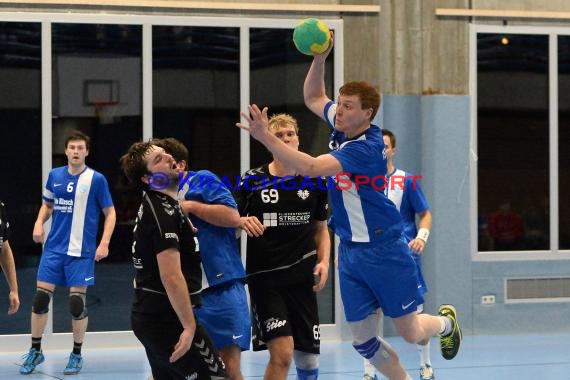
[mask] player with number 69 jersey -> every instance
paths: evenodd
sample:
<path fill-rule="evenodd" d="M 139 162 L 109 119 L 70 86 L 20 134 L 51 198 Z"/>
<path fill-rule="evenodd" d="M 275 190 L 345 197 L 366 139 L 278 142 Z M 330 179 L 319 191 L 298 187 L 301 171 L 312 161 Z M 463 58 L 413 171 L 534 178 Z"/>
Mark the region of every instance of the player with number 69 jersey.
<path fill-rule="evenodd" d="M 324 177 L 311 178 L 300 176 L 275 158 L 271 163 L 247 171 L 242 178 L 236 197 L 242 221 L 241 228 L 248 234 L 246 267 L 253 319 L 253 351 L 268 349 L 271 357 L 264 378 L 285 379 L 289 368 L 276 363 L 289 363 L 294 359 L 298 378 L 302 380 L 318 378 L 318 358 L 320 347 L 319 318 L 315 292 L 323 288 L 328 276 L 330 248 L 330 238 L 326 222 L 328 210 L 327 185 Z M 281 114 L 272 117 L 269 123 L 272 133 L 294 149 L 298 149 L 299 143 L 297 121 L 289 115 Z M 314 276 L 318 277 L 318 282 L 314 283 Z"/>

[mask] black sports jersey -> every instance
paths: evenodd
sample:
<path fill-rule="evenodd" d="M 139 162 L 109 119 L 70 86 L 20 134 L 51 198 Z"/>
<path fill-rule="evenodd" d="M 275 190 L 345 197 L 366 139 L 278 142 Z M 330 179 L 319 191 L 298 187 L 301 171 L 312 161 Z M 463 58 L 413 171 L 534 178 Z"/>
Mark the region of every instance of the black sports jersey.
<path fill-rule="evenodd" d="M 246 271 L 248 276 L 286 268 L 302 261 L 305 256 L 316 249 L 315 238 L 315 220 L 321 221 L 326 220 L 328 208 L 327 191 L 327 185 L 324 178 L 311 178 L 300 176 L 275 177 L 271 175 L 267 164 L 258 168 L 247 171 L 243 177 L 236 195 L 240 215 L 256 216 L 266 229 L 261 237 L 248 237 L 247 245 Z M 308 261 L 312 263 L 311 268 L 317 262 L 314 254 Z M 312 276 L 312 269 L 308 270 L 308 275 Z"/>
<path fill-rule="evenodd" d="M 5 206 L 1 201 L 0 204 L 0 250 L 2 247 L 4 242 L 8 240 L 11 232 L 10 228 L 10 224 L 8 220 Z"/>
<path fill-rule="evenodd" d="M 142 291 L 135 292 L 135 298 L 133 306 L 133 312 L 148 313 L 155 313 L 172 308 L 161 280 L 156 255 L 166 249 L 173 248 L 179 250 L 182 270 L 191 294 L 199 291 L 201 287 L 201 274 L 199 254 L 195 252 L 194 234 L 186 218 L 180 208 L 178 201 L 164 194 L 154 191 L 143 192 L 143 200 L 138 212 L 133 232 L 134 238 L 132 249 L 132 257 L 134 266 L 136 270 L 135 288 Z"/>

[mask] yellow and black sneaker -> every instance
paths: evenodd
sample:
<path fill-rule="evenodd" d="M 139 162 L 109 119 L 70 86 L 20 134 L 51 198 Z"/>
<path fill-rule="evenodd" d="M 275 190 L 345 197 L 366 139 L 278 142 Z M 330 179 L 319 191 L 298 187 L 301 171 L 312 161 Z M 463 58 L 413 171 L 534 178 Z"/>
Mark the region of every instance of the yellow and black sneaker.
<path fill-rule="evenodd" d="M 455 308 L 451 305 L 441 305 L 439 309 L 439 315 L 441 316 L 450 318 L 452 322 L 452 328 L 451 332 L 445 335 L 440 336 L 440 347 L 442 355 L 444 359 L 449 360 L 453 359 L 457 354 L 459 350 L 462 337 L 461 330 L 457 318 L 457 313 Z"/>

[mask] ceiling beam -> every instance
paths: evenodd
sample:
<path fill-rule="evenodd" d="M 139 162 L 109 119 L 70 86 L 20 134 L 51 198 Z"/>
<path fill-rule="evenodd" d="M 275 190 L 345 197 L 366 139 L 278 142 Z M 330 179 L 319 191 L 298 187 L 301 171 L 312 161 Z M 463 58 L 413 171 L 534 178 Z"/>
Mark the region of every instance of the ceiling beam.
<path fill-rule="evenodd" d="M 311 12 L 326 13 L 330 12 L 341 13 L 379 13 L 381 9 L 380 5 L 321 4 L 311 3 L 278 3 L 240 2 L 242 1 L 229 2 L 195 1 L 183 0 L 0 0 L 0 4 L 35 5 L 82 6 L 147 8 L 147 7 L 158 8 L 175 8 L 191 10 L 220 10 L 243 11 L 299 12 Z"/>
<path fill-rule="evenodd" d="M 528 19 L 570 19 L 570 12 L 560 11 L 538 11 L 516 10 L 501 10 L 479 9 L 469 9 L 447 8 L 436 8 L 436 16 L 476 17 L 496 18 L 505 19 L 509 18 Z"/>

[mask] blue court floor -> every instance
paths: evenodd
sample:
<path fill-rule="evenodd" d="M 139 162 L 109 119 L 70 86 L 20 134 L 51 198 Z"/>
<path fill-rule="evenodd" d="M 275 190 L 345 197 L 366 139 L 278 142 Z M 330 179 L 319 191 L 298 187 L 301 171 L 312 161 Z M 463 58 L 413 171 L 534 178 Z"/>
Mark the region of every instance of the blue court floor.
<path fill-rule="evenodd" d="M 565 380 L 570 379 L 570 334 L 552 335 L 490 336 L 465 336 L 459 355 L 452 361 L 444 361 L 438 353 L 437 339 L 432 341 L 432 363 L 436 371 L 436 380 Z M 143 349 L 90 349 L 86 346 L 83 351 L 85 363 L 81 375 L 65 376 L 61 372 L 67 361 L 68 351 L 46 351 L 46 361 L 40 365 L 35 373 L 24 377 L 18 373 L 18 363 L 23 352 L 9 352 L 0 354 L 0 380 L 20 379 L 111 380 L 145 380 L 150 373 Z M 320 380 L 341 380 L 360 379 L 362 362 L 348 342 L 325 342 L 322 346 Z M 264 352 L 259 353 L 245 352 L 243 356 L 243 372 L 246 379 L 262 379 L 267 356 Z M 409 370 L 414 379 L 418 378 L 417 364 L 418 358 L 414 346 L 404 343 L 401 338 L 392 337 L 387 339 L 399 353 L 402 361 Z M 291 370 L 290 380 L 296 378 Z"/>

